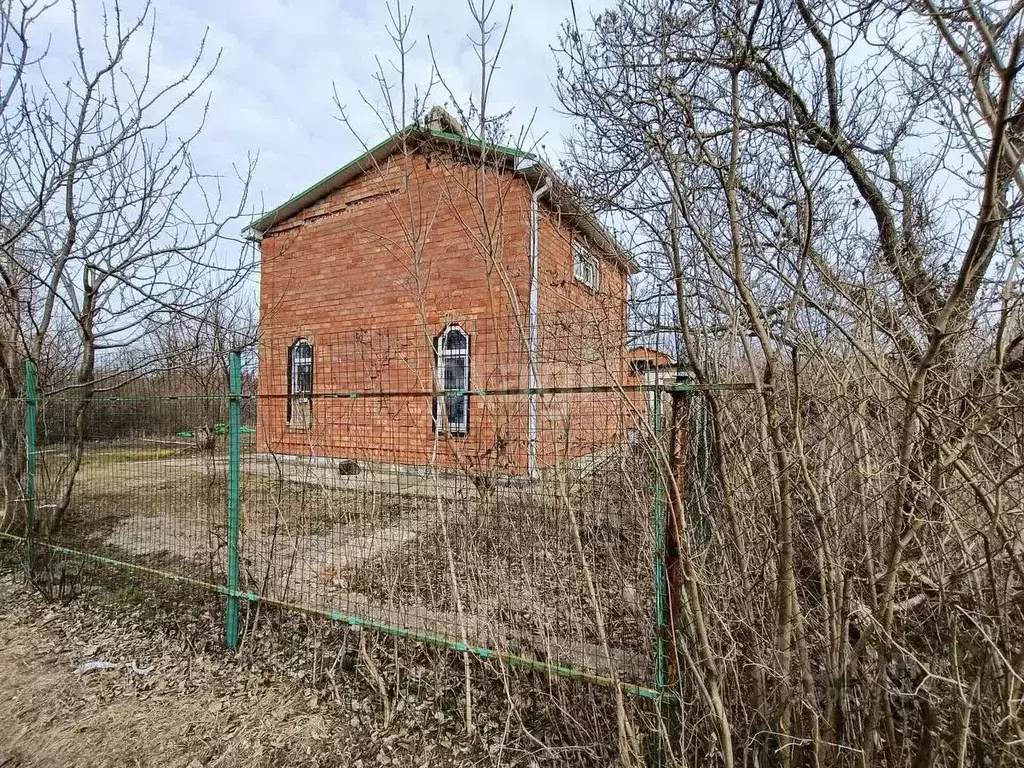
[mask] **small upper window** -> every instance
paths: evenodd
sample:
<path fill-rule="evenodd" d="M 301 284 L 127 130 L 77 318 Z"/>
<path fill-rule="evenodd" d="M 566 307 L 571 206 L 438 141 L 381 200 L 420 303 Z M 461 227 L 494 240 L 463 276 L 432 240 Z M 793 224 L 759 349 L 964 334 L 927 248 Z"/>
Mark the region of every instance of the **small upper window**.
<path fill-rule="evenodd" d="M 574 277 L 593 291 L 598 291 L 600 280 L 600 269 L 598 260 L 583 243 L 577 241 L 574 245 L 574 257 L 573 261 Z"/>
<path fill-rule="evenodd" d="M 469 407 L 469 370 L 470 362 L 469 337 L 458 325 L 450 325 L 441 334 L 436 341 L 438 388 L 446 394 L 434 398 L 433 411 L 435 431 L 455 435 L 466 435 L 468 431 Z"/>
<path fill-rule="evenodd" d="M 289 367 L 287 413 L 287 420 L 290 425 L 305 428 L 311 427 L 313 380 L 313 348 L 306 339 L 300 338 L 289 348 Z"/>

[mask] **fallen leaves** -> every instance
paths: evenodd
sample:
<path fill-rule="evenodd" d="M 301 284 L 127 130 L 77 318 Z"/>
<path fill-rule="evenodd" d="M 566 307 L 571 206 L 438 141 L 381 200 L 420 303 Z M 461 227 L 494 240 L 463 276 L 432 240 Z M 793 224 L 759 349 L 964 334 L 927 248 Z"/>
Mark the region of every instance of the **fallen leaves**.
<path fill-rule="evenodd" d="M 16 724 L 0 734 L 0 756 L 17 743 L 24 768 L 55 764 L 78 766 L 166 765 L 175 768 L 228 768 L 232 766 L 427 766 L 443 768 L 494 764 L 510 767 L 536 765 L 531 754 L 544 735 L 542 721 L 531 722 L 531 738 L 514 750 L 508 750 L 508 704 L 525 713 L 537 707 L 537 695 L 492 683 L 474 695 L 477 734 L 468 738 L 462 720 L 462 660 L 369 633 L 366 637 L 342 625 L 307 621 L 293 615 L 277 616 L 248 631 L 242 651 L 233 654 L 219 646 L 220 616 L 200 597 L 168 603 L 173 609 L 137 608 L 105 602 L 98 593 L 53 612 L 15 579 L 0 576 L 0 602 L 13 607 L 0 627 L 0 664 L 22 672 L 0 677 L 0 720 Z M 75 674 L 90 662 L 104 662 L 97 669 Z M 565 761 L 551 757 L 543 763 L 561 766 Z M 383 696 L 387 697 L 390 723 L 386 721 Z"/>

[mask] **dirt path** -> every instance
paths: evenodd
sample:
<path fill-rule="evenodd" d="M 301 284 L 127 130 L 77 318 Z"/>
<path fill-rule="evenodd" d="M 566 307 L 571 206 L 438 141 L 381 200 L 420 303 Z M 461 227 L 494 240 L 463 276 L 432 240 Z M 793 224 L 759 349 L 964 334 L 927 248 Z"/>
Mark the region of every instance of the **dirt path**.
<path fill-rule="evenodd" d="M 12 622 L 7 614 L 0 629 L 0 721 L 6 725 L 0 732 L 0 766 L 107 766 L 152 765 L 183 766 L 273 764 L 281 756 L 284 745 L 323 743 L 328 735 L 324 718 L 307 712 L 303 700 L 285 686 L 272 687 L 247 702 L 244 710 L 218 696 L 216 688 L 196 679 L 209 671 L 201 664 L 178 683 L 166 669 L 141 676 L 127 669 L 81 675 L 76 670 L 91 648 L 58 641 L 46 629 L 46 618 L 37 623 Z M 268 734 L 268 722 L 280 726 L 279 732 Z"/>
<path fill-rule="evenodd" d="M 89 654 L 58 642 L 40 627 L 12 622 L 4 615 L 0 635 L 0 721 L 6 725 L 0 732 L 0 766 L 111 766 L 152 765 L 185 766 L 273 764 L 287 755 L 284 746 L 324 744 L 328 733 L 323 717 L 305 711 L 304 702 L 285 686 L 273 687 L 247 703 L 244 711 L 221 698 L 214 687 L 202 683 L 180 686 L 168 675 L 151 671 L 145 678 L 126 669 L 80 675 L 74 667 Z M 280 726 L 272 736 L 267 723 Z"/>
<path fill-rule="evenodd" d="M 464 730 L 436 701 L 409 699 L 388 725 L 383 724 L 379 699 L 359 673 L 340 676 L 331 693 L 307 684 L 309 669 L 280 667 L 271 652 L 254 664 L 219 648 L 215 625 L 180 627 L 172 633 L 142 629 L 150 622 L 137 610 L 117 620 L 80 600 L 67 607 L 48 606 L 11 576 L 0 576 L 0 749 L 0 768 L 27 768 L 31 766 L 167 766 L 185 768 L 244 766 L 455 766 L 488 764 L 487 751 L 466 742 Z M 120 665 L 115 669 L 82 674 L 81 665 L 89 660 L 104 660 Z M 293 648 L 285 654 L 295 661 Z"/>

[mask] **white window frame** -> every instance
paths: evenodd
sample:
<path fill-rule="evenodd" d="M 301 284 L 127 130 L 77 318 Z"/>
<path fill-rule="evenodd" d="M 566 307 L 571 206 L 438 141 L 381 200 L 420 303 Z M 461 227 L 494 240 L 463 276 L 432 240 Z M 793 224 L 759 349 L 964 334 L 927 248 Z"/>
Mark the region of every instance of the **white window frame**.
<path fill-rule="evenodd" d="M 449 389 L 446 385 L 447 362 L 451 360 L 461 360 L 463 373 L 461 385 L 453 389 L 469 390 L 470 368 L 470 336 L 459 324 L 450 324 L 442 331 L 437 341 L 436 364 L 437 389 L 443 393 Z M 434 430 L 438 434 L 447 434 L 457 436 L 466 436 L 469 431 L 469 393 L 458 395 L 440 395 L 434 398 L 433 409 Z M 454 420 L 446 405 L 452 398 L 460 398 L 463 406 L 461 419 Z M 449 336 L 456 333 L 461 335 L 466 342 L 462 349 L 450 349 L 447 343 Z M 441 418 L 444 403 L 444 419 Z"/>
<path fill-rule="evenodd" d="M 575 241 L 573 245 L 573 270 L 574 278 L 594 292 L 598 291 L 600 287 L 600 261 L 582 241 Z"/>

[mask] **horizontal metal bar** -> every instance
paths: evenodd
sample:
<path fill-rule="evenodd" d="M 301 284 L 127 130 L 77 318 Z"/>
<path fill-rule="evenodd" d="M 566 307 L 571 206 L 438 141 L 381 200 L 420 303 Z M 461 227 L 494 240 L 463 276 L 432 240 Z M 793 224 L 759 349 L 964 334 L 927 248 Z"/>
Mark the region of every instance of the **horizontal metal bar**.
<path fill-rule="evenodd" d="M 521 388 L 497 388 L 493 389 L 477 388 L 437 390 L 404 390 L 316 392 L 303 396 L 310 399 L 348 399 L 402 397 L 477 396 L 481 397 L 496 396 L 522 395 L 575 394 L 635 392 L 677 392 L 689 394 L 722 391 L 753 391 L 754 385 L 749 383 L 696 385 L 679 383 L 672 385 L 610 385 Z M 287 399 L 295 396 L 283 393 L 247 395 L 245 399 Z"/>
<path fill-rule="evenodd" d="M 219 588 L 217 585 L 197 579 L 111 558 L 93 553 L 89 553 L 49 543 L 32 540 L 35 546 L 45 548 L 58 553 L 83 557 L 89 560 L 115 567 L 120 567 L 177 582 L 215 591 Z M 26 543 L 26 537 L 6 532 L 0 532 L 0 538 L 15 542 Z"/>
<path fill-rule="evenodd" d="M 80 557 L 109 566 L 123 568 L 214 592 L 223 596 L 233 596 L 295 612 L 342 622 L 365 629 L 416 642 L 444 647 L 455 652 L 471 654 L 485 660 L 499 660 L 512 665 L 551 675 L 607 687 L 614 687 L 638 697 L 655 700 L 674 698 L 673 693 L 624 682 L 605 676 L 585 672 L 569 667 L 536 660 L 497 650 L 472 646 L 429 633 L 406 629 L 386 623 L 337 612 L 290 603 L 243 590 L 232 590 L 225 586 L 104 556 L 34 540 L 35 545 L 60 553 Z M 26 537 L 0 531 L 0 538 L 15 542 L 26 543 Z"/>
<path fill-rule="evenodd" d="M 218 591 L 226 595 L 231 595 L 301 613 L 328 618 L 334 621 L 341 621 L 358 627 L 425 644 L 440 646 L 459 653 L 469 653 L 485 660 L 500 660 L 512 665 L 557 676 L 608 687 L 617 687 L 626 692 L 643 698 L 656 699 L 666 695 L 654 689 L 619 681 L 609 677 L 581 671 L 570 667 L 544 662 L 489 648 L 469 646 L 465 643 L 429 633 L 397 627 L 387 623 L 332 611 L 293 604 L 271 598 L 263 597 L 251 592 L 232 591 L 220 586 Z"/>
<path fill-rule="evenodd" d="M 164 401 L 205 401 L 230 400 L 233 396 L 227 392 L 222 394 L 200 395 L 168 395 L 124 396 L 90 396 L 89 403 L 106 402 L 141 402 Z M 62 395 L 48 395 L 42 392 L 38 398 L 42 405 L 45 401 L 54 402 L 80 402 L 82 398 L 73 398 Z"/>
<path fill-rule="evenodd" d="M 751 383 L 736 383 L 698 384 L 680 382 L 671 384 L 652 384 L 502 388 L 478 388 L 437 390 L 354 390 L 317 392 L 304 396 L 313 399 L 348 399 L 402 397 L 464 396 L 468 395 L 484 397 L 491 396 L 526 395 L 615 393 L 624 392 L 667 392 L 694 393 L 728 391 L 754 391 L 755 385 Z M 230 401 L 234 396 L 227 394 L 212 395 L 178 395 L 135 397 L 93 397 L 90 402 L 99 403 L 208 400 Z M 278 399 L 287 399 L 295 396 L 285 393 L 267 394 L 243 394 L 241 400 Z M 44 396 L 40 399 L 52 403 L 74 401 L 60 396 L 49 398 Z"/>

